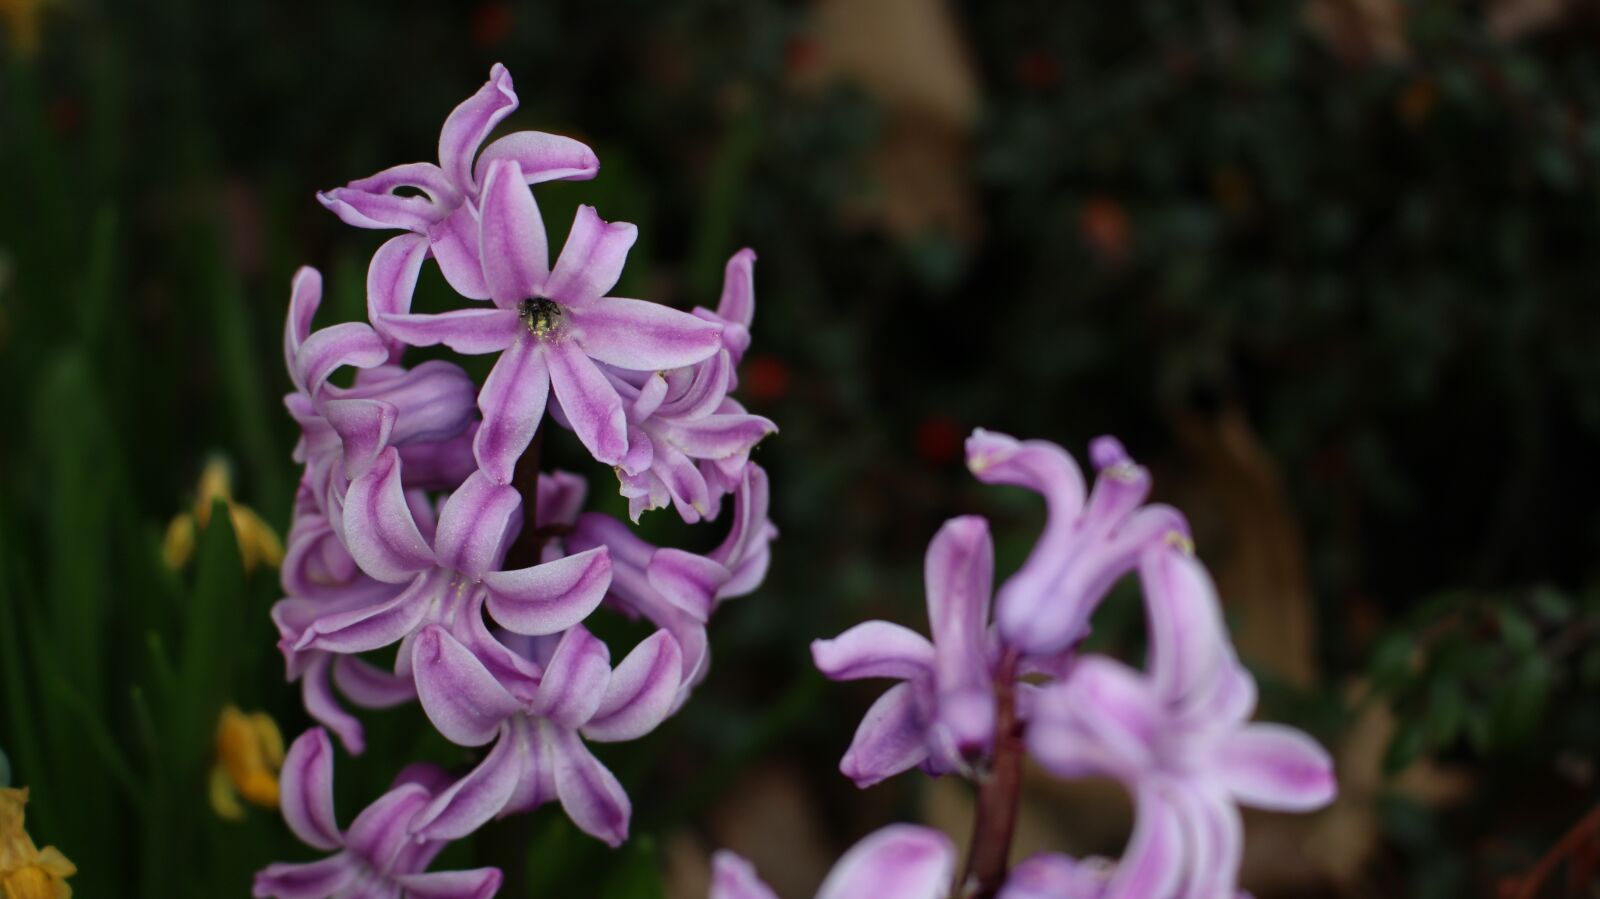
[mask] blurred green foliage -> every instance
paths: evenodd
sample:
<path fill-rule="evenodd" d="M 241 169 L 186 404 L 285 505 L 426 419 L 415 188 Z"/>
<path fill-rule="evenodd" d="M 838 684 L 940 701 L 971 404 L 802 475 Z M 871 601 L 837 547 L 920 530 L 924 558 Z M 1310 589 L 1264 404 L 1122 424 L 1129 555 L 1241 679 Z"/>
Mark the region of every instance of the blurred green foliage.
<path fill-rule="evenodd" d="M 6 53 L 0 93 L 0 688 L 0 737 L 17 783 L 31 787 L 30 831 L 77 862 L 80 895 L 240 896 L 254 868 L 304 854 L 269 811 L 226 824 L 205 806 L 212 728 L 224 701 L 271 711 L 291 737 L 307 723 L 273 649 L 273 577 L 241 571 L 224 514 L 206 531 L 187 571 L 162 568 L 158 538 L 214 450 L 235 461 L 239 496 L 282 529 L 296 482 L 277 346 L 290 272 L 309 262 L 329 275 L 325 320 L 359 317 L 365 260 L 382 237 L 345 228 L 317 206 L 311 193 L 397 162 L 430 157 L 441 117 L 501 60 L 514 72 L 523 106 L 508 125 L 576 133 L 605 161 L 597 182 L 541 189 L 556 240 L 577 201 L 641 225 L 625 288 L 683 306 L 714 301 L 724 257 L 742 244 L 759 249 L 754 406 L 784 429 L 763 450 L 782 532 L 769 585 L 716 622 L 712 678 L 682 714 L 644 744 L 605 752 L 635 798 L 637 841 L 613 855 L 549 812 L 451 853 L 495 856 L 507 842 L 526 851 L 532 895 L 659 896 L 662 836 L 703 822 L 757 758 L 796 763 L 839 846 L 888 817 L 916 814 L 916 786 L 897 782 L 862 801 L 832 770 L 874 688 L 824 684 L 810 669 L 805 642 L 871 616 L 922 626 L 919 554 L 943 516 L 973 510 L 995 519 L 1002 571 L 1024 557 L 1041 515 L 1031 497 L 975 487 L 959 468 L 958 436 L 976 424 L 1083 448 L 1091 435 L 1117 432 L 1175 497 L 1196 473 L 1179 424 L 1239 411 L 1280 475 L 1309 552 L 1320 687 L 1266 689 L 1273 715 L 1304 721 L 1333 745 L 1357 711 L 1342 700 L 1355 679 L 1399 715 L 1390 769 L 1427 756 L 1471 772 L 1471 796 L 1448 812 L 1382 790 L 1383 844 L 1358 885 L 1386 895 L 1462 896 L 1530 864 L 1594 798 L 1600 745 L 1600 654 L 1595 636 L 1600 480 L 1583 476 L 1600 445 L 1600 254 L 1600 65 L 1587 19 L 1512 43 L 1487 34 L 1480 5 L 1421 0 L 1405 3 L 1403 59 L 1350 61 L 1308 27 L 1305 2 L 1066 4 L 1050 1 L 951 4 L 981 103 L 953 158 L 967 226 L 884 227 L 856 210 L 882 193 L 883 150 L 898 124 L 893 100 L 848 79 L 810 87 L 816 7 L 773 0 L 558 2 L 149 3 L 46 6 L 37 54 Z M 337 769 L 344 821 L 413 757 L 461 766 L 470 757 L 419 730 L 408 709 L 369 715 L 371 751 Z M 1136 640 L 1137 608 L 1118 600 L 1098 624 L 1108 646 Z M 443 282 L 427 273 L 420 303 L 441 303 Z"/>

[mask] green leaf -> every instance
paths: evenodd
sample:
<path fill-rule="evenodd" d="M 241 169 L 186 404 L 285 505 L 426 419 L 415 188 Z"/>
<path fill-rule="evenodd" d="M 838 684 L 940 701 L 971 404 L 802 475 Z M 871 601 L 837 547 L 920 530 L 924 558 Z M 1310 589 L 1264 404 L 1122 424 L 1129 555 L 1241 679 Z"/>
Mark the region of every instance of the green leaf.
<path fill-rule="evenodd" d="M 1511 651 L 1519 656 L 1531 654 L 1536 650 L 1538 638 L 1537 629 L 1526 617 L 1517 610 L 1502 606 L 1497 611 L 1500 632 L 1504 642 Z"/>
<path fill-rule="evenodd" d="M 1386 776 L 1392 776 L 1404 770 L 1423 754 L 1426 744 L 1426 736 L 1420 724 L 1414 721 L 1402 721 L 1386 750 L 1383 762 L 1383 770 Z"/>
<path fill-rule="evenodd" d="M 1541 656 L 1534 655 L 1525 658 L 1508 677 L 1498 683 L 1490 697 L 1491 735 L 1496 748 L 1502 750 L 1510 749 L 1524 742 L 1534 731 L 1542 718 L 1554 680 L 1554 674 L 1549 662 Z"/>
<path fill-rule="evenodd" d="M 597 894 L 598 899 L 662 899 L 664 893 L 654 839 L 649 834 L 633 837 L 617 854 L 621 857 L 613 860 L 609 866 L 610 872 L 602 884 Z"/>

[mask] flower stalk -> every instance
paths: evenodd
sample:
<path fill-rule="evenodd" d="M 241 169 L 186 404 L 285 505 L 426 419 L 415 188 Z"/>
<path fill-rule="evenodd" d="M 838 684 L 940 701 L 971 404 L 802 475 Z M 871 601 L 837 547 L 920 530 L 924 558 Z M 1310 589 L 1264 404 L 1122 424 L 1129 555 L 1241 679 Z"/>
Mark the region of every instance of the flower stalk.
<path fill-rule="evenodd" d="M 1015 650 L 1008 650 L 1002 657 L 995 681 L 996 725 L 993 759 L 987 771 L 979 780 L 975 816 L 966 869 L 955 894 L 972 899 L 992 899 L 1005 883 L 1020 801 L 1021 770 L 1024 751 L 1023 732 L 1016 714 L 1015 682 L 1019 656 Z"/>

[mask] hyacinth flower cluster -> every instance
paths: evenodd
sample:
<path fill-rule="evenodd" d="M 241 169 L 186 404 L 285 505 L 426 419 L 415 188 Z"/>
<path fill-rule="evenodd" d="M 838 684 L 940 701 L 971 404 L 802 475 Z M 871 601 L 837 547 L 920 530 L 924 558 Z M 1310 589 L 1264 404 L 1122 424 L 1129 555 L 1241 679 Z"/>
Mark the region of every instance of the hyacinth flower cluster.
<path fill-rule="evenodd" d="M 283 816 L 305 844 L 331 854 L 320 862 L 275 864 L 257 874 L 254 895 L 296 899 L 329 896 L 481 897 L 499 889 L 498 870 L 428 872 L 440 849 L 494 819 L 558 802 L 577 827 L 615 847 L 628 837 L 630 799 L 588 744 L 638 739 L 677 710 L 708 669 L 706 623 L 722 601 L 751 592 L 764 578 L 771 539 L 767 479 L 750 452 L 776 427 L 732 399 L 754 312 L 752 251 L 732 256 L 719 304 L 691 312 L 612 294 L 637 231 L 582 206 L 554 262 L 533 188 L 541 182 L 595 178 L 600 163 L 588 146 L 570 138 L 523 130 L 483 144 L 518 103 L 508 71 L 496 64 L 486 84 L 449 114 L 441 132 L 438 163 L 403 164 L 319 195 L 322 204 L 352 226 L 400 231 L 373 254 L 367 277 L 367 320 L 312 327 L 323 293 L 319 273 L 303 268 L 293 279 L 283 352 L 294 390 L 285 401 L 302 434 L 294 458 L 304 466 L 281 571 L 284 595 L 272 610 L 289 679 L 299 682 L 307 713 L 321 725 L 301 734 L 286 754 L 280 779 Z M 413 766 L 341 830 L 331 805 L 335 736 L 351 756 L 365 751 L 365 731 L 350 707 L 381 708 L 416 702 L 438 733 L 462 747 L 481 748 L 475 767 L 453 775 Z M 705 555 L 648 544 L 623 521 L 585 509 L 589 484 L 572 473 L 540 470 L 540 447 L 563 431 L 614 472 L 635 523 L 646 510 L 672 508 L 687 522 L 721 521 L 727 536 Z M 594 614 L 616 614 L 654 624 L 655 632 L 613 661 L 613 651 L 584 625 Z M 412 296 L 429 259 L 462 302 L 436 315 L 412 312 Z M 450 359 L 408 360 L 411 348 L 439 345 L 460 354 L 496 356 L 481 386 Z"/>
<path fill-rule="evenodd" d="M 819 895 L 830 897 L 1057 899 L 1234 899 L 1243 845 L 1240 806 L 1279 811 L 1310 811 L 1330 803 L 1336 788 L 1330 756 L 1310 737 L 1289 727 L 1250 721 L 1256 702 L 1256 684 L 1231 647 L 1212 580 L 1196 556 L 1185 519 L 1171 507 L 1146 503 L 1152 479 L 1113 438 L 1099 438 L 1090 449 L 1097 476 L 1090 490 L 1072 457 L 1054 445 L 978 430 L 966 443 L 968 467 L 984 483 L 1020 486 L 1043 496 L 1048 512 L 1043 531 L 1023 566 L 994 590 L 994 553 L 986 521 L 975 517 L 957 517 L 940 528 L 927 551 L 925 576 L 931 640 L 901 625 L 872 620 L 812 646 L 815 663 L 831 679 L 885 678 L 896 681 L 867 712 L 839 767 L 863 788 L 916 767 L 930 774 L 970 777 L 978 786 L 973 840 L 964 872 L 954 876 L 956 854 L 947 837 L 928 829 L 899 824 L 868 837 L 841 860 Z M 1123 784 L 1133 801 L 1137 822 L 1121 860 L 1077 859 L 1050 852 L 1007 866 L 1024 754 L 1060 777 L 1108 777 Z M 1081 649 L 1094 612 L 1115 582 L 1136 575 L 1143 594 L 1149 645 L 1142 668 Z M 772 895 L 743 860 L 725 855 L 717 863 L 712 899 L 768 899 Z"/>

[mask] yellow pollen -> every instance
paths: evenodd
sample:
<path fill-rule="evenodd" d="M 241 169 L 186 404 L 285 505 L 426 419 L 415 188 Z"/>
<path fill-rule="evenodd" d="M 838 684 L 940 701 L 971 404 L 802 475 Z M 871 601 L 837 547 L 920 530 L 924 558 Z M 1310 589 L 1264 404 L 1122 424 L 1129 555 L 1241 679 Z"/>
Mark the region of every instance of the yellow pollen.
<path fill-rule="evenodd" d="M 1186 555 L 1193 556 L 1195 552 L 1195 545 L 1192 539 L 1183 533 L 1174 530 L 1166 533 L 1164 540 L 1166 544 L 1175 548 Z"/>

